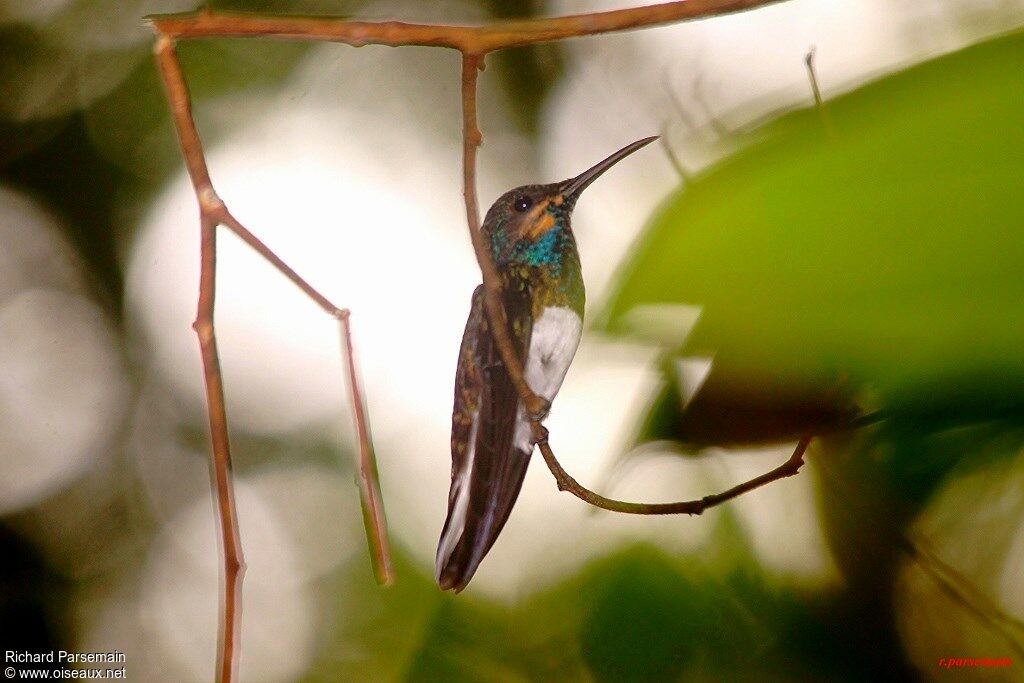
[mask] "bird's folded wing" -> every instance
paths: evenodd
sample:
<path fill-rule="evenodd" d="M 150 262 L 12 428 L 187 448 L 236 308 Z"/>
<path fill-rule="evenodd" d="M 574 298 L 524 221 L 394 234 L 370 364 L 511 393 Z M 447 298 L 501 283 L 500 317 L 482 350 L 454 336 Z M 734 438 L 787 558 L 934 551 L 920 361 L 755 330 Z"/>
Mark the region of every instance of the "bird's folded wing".
<path fill-rule="evenodd" d="M 459 591 L 466 585 L 505 524 L 518 495 L 529 463 L 530 453 L 515 448 L 513 439 L 520 416 L 520 400 L 501 359 L 483 308 L 483 289 L 481 285 L 474 293 L 457 369 L 452 434 L 452 478 L 447 517 L 437 551 L 437 579 L 442 588 Z M 503 295 L 503 302 L 509 322 L 509 333 L 521 363 L 525 362 L 531 331 L 531 303 L 527 292 L 521 291 Z"/>

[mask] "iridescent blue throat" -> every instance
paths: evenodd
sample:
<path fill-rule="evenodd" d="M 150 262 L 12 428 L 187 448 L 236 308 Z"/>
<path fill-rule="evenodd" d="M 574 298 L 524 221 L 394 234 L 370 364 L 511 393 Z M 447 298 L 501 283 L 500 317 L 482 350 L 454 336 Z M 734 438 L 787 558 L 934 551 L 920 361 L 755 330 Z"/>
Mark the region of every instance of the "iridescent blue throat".
<path fill-rule="evenodd" d="M 568 230 L 559 221 L 536 241 L 524 240 L 516 243 L 509 248 L 507 233 L 499 228 L 491 238 L 492 256 L 498 264 L 521 264 L 534 267 L 545 267 L 550 269 L 556 278 L 561 267 L 564 251 L 570 247 Z"/>

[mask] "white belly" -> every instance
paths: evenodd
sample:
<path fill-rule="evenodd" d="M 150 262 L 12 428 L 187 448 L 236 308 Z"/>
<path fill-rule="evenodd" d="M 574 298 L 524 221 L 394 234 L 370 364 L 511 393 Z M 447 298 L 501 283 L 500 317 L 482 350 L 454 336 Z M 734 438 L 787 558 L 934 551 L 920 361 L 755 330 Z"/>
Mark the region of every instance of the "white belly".
<path fill-rule="evenodd" d="M 557 394 L 579 345 L 582 331 L 582 319 L 573 309 L 565 307 L 549 307 L 544 309 L 540 317 L 533 322 L 530 344 L 524 369 L 525 379 L 533 392 L 551 402 Z M 528 453 L 532 451 L 531 429 L 520 406 L 514 442 L 517 448 Z"/>

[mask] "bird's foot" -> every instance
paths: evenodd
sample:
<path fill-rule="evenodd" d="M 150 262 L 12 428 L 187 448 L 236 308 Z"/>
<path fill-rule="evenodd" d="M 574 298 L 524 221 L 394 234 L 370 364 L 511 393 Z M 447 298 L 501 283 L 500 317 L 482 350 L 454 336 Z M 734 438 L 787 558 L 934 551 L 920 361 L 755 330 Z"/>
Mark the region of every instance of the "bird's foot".
<path fill-rule="evenodd" d="M 540 426 L 539 431 L 539 435 L 533 439 L 534 445 L 540 445 L 548 443 L 549 432 L 546 427 Z"/>
<path fill-rule="evenodd" d="M 536 422 L 542 422 L 548 415 L 551 408 L 551 402 L 537 395 L 535 404 L 531 406 L 528 406 L 527 415 L 530 420 Z"/>

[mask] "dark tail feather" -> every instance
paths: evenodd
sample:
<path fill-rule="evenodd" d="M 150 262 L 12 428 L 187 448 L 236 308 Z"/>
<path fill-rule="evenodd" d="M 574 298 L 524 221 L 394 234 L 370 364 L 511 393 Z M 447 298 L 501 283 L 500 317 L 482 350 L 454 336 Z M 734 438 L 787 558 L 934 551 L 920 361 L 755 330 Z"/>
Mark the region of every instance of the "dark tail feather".
<path fill-rule="evenodd" d="M 503 528 L 517 499 L 529 464 L 530 455 L 512 447 L 504 457 L 472 457 L 470 464 L 471 470 L 465 479 L 454 479 L 449 500 L 448 516 L 440 540 L 437 559 L 437 581 L 442 589 L 458 592 L 465 588 Z M 469 486 L 468 494 L 461 491 L 461 486 Z M 450 552 L 444 552 L 450 546 Z"/>

